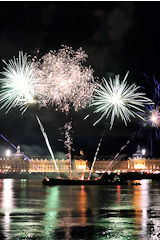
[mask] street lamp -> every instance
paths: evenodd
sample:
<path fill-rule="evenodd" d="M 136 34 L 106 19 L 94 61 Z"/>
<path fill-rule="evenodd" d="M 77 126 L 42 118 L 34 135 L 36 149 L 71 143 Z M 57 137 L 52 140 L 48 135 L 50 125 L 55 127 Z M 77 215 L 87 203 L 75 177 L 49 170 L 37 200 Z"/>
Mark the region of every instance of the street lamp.
<path fill-rule="evenodd" d="M 146 149 L 142 149 L 142 155 L 144 156 L 146 152 Z"/>
<path fill-rule="evenodd" d="M 9 157 L 11 156 L 11 152 L 8 148 L 8 150 L 6 150 L 6 156 Z"/>

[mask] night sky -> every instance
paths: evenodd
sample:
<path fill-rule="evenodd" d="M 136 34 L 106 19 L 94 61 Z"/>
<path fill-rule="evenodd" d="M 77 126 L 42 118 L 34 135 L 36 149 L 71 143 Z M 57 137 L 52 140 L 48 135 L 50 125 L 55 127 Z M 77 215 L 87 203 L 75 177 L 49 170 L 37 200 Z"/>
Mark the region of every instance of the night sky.
<path fill-rule="evenodd" d="M 159 16 L 160 8 L 160 2 L 89 2 L 66 2 L 0 2 L 0 68 L 2 72 L 4 66 L 2 60 L 3 58 L 7 61 L 14 56 L 18 56 L 18 51 L 22 50 L 33 56 L 38 48 L 41 56 L 51 50 L 58 50 L 62 44 L 73 47 L 74 50 L 80 47 L 88 54 L 87 65 L 91 65 L 94 70 L 94 77 L 100 81 L 102 77 L 113 76 L 120 73 L 123 78 L 128 70 L 130 71 L 128 79 L 130 84 L 135 83 L 140 86 L 146 92 L 148 97 L 152 98 L 154 92 L 153 79 L 153 75 L 160 82 L 160 20 Z M 44 126 L 56 156 L 60 157 L 67 152 L 63 144 L 59 139 L 64 139 L 63 130 L 61 129 L 67 121 L 73 120 L 73 146 L 74 150 L 73 155 L 78 154 L 81 148 L 88 159 L 92 159 L 103 130 L 105 127 L 106 131 L 100 151 L 100 155 L 107 155 L 116 154 L 125 143 L 132 137 L 133 133 L 138 132 L 140 128 L 140 120 L 135 120 L 126 127 L 121 121 L 116 120 L 112 130 L 109 132 L 109 121 L 104 120 L 94 127 L 93 124 L 98 117 L 90 107 L 77 113 L 71 112 L 66 117 L 64 113 L 54 111 L 54 107 L 43 108 L 31 107 L 22 115 L 18 109 L 13 109 L 6 115 L 5 110 L 1 110 L 0 117 L 0 132 L 16 145 L 20 145 L 27 156 L 45 155 L 49 155 L 42 135 L 34 114 L 38 114 Z M 150 129 L 143 129 L 137 138 L 136 136 L 122 153 L 131 154 L 135 152 L 138 143 L 147 148 L 149 154 L 149 135 Z M 159 141 L 155 139 L 153 133 L 153 152 L 157 157 L 159 153 L 157 149 Z M 4 149 L 11 147 L 1 139 L 0 144 L 1 157 L 4 153 Z M 90 117 L 84 121 L 83 118 L 90 113 Z M 148 77 L 144 76 L 144 72 Z"/>

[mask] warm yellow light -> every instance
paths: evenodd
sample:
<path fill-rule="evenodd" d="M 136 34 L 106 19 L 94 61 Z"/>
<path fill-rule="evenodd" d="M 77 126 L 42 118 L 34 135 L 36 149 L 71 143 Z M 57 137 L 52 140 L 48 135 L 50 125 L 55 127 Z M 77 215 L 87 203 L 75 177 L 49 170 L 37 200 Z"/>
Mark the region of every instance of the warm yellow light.
<path fill-rule="evenodd" d="M 11 152 L 8 148 L 8 150 L 6 150 L 6 156 L 9 157 L 11 156 Z"/>
<path fill-rule="evenodd" d="M 146 169 L 145 164 L 139 164 L 141 163 L 137 164 L 134 164 L 134 168 L 137 169 L 145 169 L 145 167 Z"/>
<path fill-rule="evenodd" d="M 86 169 L 86 166 L 84 165 L 79 165 L 78 168 L 81 169 Z"/>

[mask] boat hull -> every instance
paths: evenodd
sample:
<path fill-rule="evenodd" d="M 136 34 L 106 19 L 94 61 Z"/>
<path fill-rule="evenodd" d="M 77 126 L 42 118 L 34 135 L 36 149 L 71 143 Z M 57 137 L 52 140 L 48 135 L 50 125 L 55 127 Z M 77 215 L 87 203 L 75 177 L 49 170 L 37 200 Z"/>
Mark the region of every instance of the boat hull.
<path fill-rule="evenodd" d="M 42 182 L 43 185 L 51 185 L 49 186 L 58 185 L 111 185 L 109 184 L 114 185 L 118 185 L 127 184 L 127 182 L 123 182 L 119 181 L 115 182 L 110 182 L 99 179 L 97 180 L 83 180 L 67 179 L 56 179 L 52 178 L 48 179 L 45 178 Z"/>

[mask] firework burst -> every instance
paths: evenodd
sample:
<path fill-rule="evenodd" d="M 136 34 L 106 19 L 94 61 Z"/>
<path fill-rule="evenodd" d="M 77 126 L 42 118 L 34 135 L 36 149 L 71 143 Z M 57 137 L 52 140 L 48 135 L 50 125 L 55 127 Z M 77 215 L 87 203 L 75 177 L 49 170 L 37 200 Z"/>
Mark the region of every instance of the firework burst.
<path fill-rule="evenodd" d="M 110 115 L 111 117 L 110 126 L 110 130 L 112 128 L 115 117 L 119 118 L 120 117 L 125 124 L 126 126 L 128 121 L 131 121 L 130 117 L 136 117 L 136 116 L 142 119 L 142 116 L 137 112 L 144 112 L 143 108 L 145 107 L 145 104 L 152 104 L 152 101 L 146 97 L 145 98 L 145 93 L 142 93 L 137 91 L 140 87 L 136 86 L 136 84 L 128 85 L 127 84 L 126 79 L 128 75 L 128 71 L 125 77 L 121 83 L 119 77 L 119 75 L 116 75 L 114 79 L 109 78 L 109 83 L 104 77 L 103 81 L 103 85 L 98 84 L 99 89 L 95 89 L 95 94 L 93 98 L 93 101 L 91 105 L 95 106 L 96 108 L 94 112 L 97 113 L 102 113 L 101 117 L 93 124 L 95 125 L 104 117 L 106 117 L 106 120 Z"/>
<path fill-rule="evenodd" d="M 147 77 L 147 81 L 150 85 L 147 87 L 154 92 L 152 94 L 152 100 L 153 98 L 154 105 L 150 105 L 146 107 L 146 110 L 143 114 L 142 112 L 143 121 L 139 123 L 143 126 L 141 127 L 150 127 L 150 130 L 152 130 L 152 132 L 155 132 L 156 138 L 159 138 L 160 136 L 159 136 L 160 118 L 160 83 L 156 80 L 154 76 L 153 75 L 153 80 L 149 79 L 147 75 L 145 74 L 146 79 Z M 152 138 L 150 135 L 150 139 L 152 140 Z M 149 131 L 150 132 L 151 134 L 151 131 Z"/>
<path fill-rule="evenodd" d="M 81 48 L 76 51 L 74 51 L 71 47 L 63 46 L 64 47 L 57 52 L 55 51 L 50 51 L 49 53 L 44 55 L 39 61 L 35 63 L 34 68 L 35 66 L 35 73 L 39 80 L 40 79 L 39 83 L 37 85 L 37 90 L 43 97 L 42 105 L 44 106 L 49 104 L 57 106 L 57 108 L 63 111 L 68 112 L 71 107 L 76 111 L 78 111 L 78 109 L 85 108 L 87 103 L 91 101 L 92 96 L 95 86 L 93 75 L 93 70 L 89 67 L 83 66 L 83 64 L 86 60 L 87 56 Z"/>
<path fill-rule="evenodd" d="M 160 112 L 158 107 L 155 108 L 157 109 L 153 109 L 150 111 L 150 115 L 148 116 L 148 120 L 153 127 L 159 128 L 160 126 Z"/>
<path fill-rule="evenodd" d="M 144 114 L 143 115 L 144 120 L 143 122 L 143 126 L 148 126 L 155 127 L 157 130 L 160 126 L 160 106 L 159 108 L 160 102 L 160 83 L 156 80 L 154 76 L 153 77 L 153 81 L 150 81 L 150 80 L 145 73 L 145 75 L 149 83 L 151 83 L 151 86 L 149 86 L 149 89 L 153 89 L 153 94 L 152 98 L 153 98 L 154 105 L 149 105 L 149 107 L 146 107 L 146 110 Z"/>
<path fill-rule="evenodd" d="M 1 73 L 3 77 L 1 80 L 2 87 L 0 88 L 2 89 L 0 95 L 0 101 L 2 104 L 1 109 L 6 107 L 7 111 L 8 112 L 11 108 L 15 107 L 19 107 L 21 111 L 25 111 L 29 105 L 35 103 L 34 97 L 35 95 L 35 91 L 36 79 L 33 70 L 33 65 L 31 61 L 28 61 L 28 58 L 26 54 L 23 54 L 23 52 L 19 52 L 19 57 L 17 58 L 14 57 L 13 59 L 9 60 L 9 63 L 6 63 L 3 59 L 3 61 L 6 65 L 6 67 L 4 67 L 4 71 Z"/>

